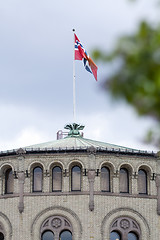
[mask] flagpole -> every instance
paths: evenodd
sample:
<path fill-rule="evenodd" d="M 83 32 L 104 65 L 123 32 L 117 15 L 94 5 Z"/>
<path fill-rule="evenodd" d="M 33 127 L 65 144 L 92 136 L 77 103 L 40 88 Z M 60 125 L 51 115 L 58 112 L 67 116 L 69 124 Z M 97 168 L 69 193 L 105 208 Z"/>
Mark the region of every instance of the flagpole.
<path fill-rule="evenodd" d="M 73 35 L 74 39 L 73 52 L 73 119 L 75 123 L 76 121 L 76 88 L 75 84 L 76 86 L 75 73 L 75 36 Z M 73 29 L 73 34 L 75 32 L 75 29 Z"/>

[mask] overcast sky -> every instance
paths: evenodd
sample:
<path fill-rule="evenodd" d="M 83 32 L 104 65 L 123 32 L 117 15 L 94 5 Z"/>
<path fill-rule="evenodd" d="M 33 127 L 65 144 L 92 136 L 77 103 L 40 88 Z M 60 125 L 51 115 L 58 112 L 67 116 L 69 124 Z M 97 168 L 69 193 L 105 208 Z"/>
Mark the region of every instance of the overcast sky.
<path fill-rule="evenodd" d="M 0 151 L 10 149 L 27 146 L 36 143 L 55 140 L 57 131 L 63 128 L 66 123 L 73 122 L 73 98 L 72 94 L 73 70 L 73 35 L 72 28 L 76 28 L 76 33 L 89 54 L 96 47 L 110 51 L 116 42 L 117 37 L 135 31 L 138 21 L 145 18 L 153 22 L 158 15 L 155 10 L 155 4 L 151 1 L 141 0 L 135 4 L 131 3 L 126 0 L 86 0 L 76 1 L 70 0 L 66 1 L 40 0 L 1 0 L 0 5 L 0 121 Z M 98 62 L 98 82 L 95 81 L 93 75 L 87 72 L 80 61 L 76 61 L 76 121 L 85 125 L 84 133 L 84 137 L 98 140 L 134 148 L 149 150 L 156 150 L 154 146 L 143 145 L 142 140 L 146 130 L 152 123 L 151 119 L 138 118 L 134 111 L 123 103 L 119 104 L 113 103 L 108 95 L 102 88 L 102 83 L 107 76 L 113 69 L 111 65 L 107 67 Z"/>

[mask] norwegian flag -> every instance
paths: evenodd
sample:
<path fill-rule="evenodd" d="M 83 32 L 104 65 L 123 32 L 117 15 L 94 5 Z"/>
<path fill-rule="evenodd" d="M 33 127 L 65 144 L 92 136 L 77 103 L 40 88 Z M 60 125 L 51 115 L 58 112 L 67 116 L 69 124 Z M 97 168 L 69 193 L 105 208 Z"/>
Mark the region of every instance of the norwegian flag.
<path fill-rule="evenodd" d="M 76 35 L 77 34 L 74 34 L 75 38 L 75 60 L 83 60 L 84 66 L 87 71 L 93 74 L 97 82 L 97 72 L 98 68 L 91 58 L 90 58 L 85 49 L 81 43 Z"/>

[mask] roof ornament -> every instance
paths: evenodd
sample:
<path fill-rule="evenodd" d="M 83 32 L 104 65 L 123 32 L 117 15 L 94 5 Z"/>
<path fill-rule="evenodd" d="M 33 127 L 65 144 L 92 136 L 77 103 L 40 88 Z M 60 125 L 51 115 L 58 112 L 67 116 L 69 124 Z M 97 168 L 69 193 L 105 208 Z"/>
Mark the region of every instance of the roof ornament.
<path fill-rule="evenodd" d="M 80 124 L 74 123 L 70 124 L 66 124 L 64 128 L 65 129 L 69 129 L 70 130 L 68 134 L 69 137 L 75 136 L 74 137 L 76 136 L 79 137 L 83 136 L 82 135 L 79 130 L 83 130 L 85 126 Z"/>
<path fill-rule="evenodd" d="M 20 149 L 16 150 L 16 154 L 19 155 L 23 155 L 27 152 L 22 148 L 18 148 Z"/>

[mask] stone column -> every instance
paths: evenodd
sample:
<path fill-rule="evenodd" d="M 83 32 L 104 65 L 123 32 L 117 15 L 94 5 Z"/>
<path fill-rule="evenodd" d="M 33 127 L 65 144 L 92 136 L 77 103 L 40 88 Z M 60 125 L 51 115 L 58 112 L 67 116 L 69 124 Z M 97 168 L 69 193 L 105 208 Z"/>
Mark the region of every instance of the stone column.
<path fill-rule="evenodd" d="M 55 234 L 54 237 L 55 240 L 59 240 L 59 233 L 57 231 L 53 234 Z"/>
<path fill-rule="evenodd" d="M 157 192 L 157 212 L 159 216 L 160 214 L 160 176 L 156 176 L 156 180 Z"/>
<path fill-rule="evenodd" d="M 19 188 L 19 203 L 18 208 L 20 213 L 22 213 L 24 210 L 24 188 L 25 176 L 24 172 L 19 172 L 18 174 Z"/>
<path fill-rule="evenodd" d="M 89 170 L 88 173 L 89 187 L 89 195 L 90 193 L 89 200 L 89 210 L 92 211 L 94 210 L 94 186 L 95 174 L 95 170 Z"/>

